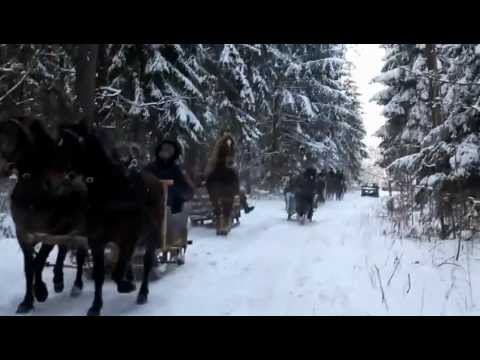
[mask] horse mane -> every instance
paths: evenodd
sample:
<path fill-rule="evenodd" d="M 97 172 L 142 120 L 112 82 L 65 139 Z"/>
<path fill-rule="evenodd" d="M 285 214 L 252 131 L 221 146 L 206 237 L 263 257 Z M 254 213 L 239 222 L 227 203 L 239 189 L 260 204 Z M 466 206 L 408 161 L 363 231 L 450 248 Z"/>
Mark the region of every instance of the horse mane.
<path fill-rule="evenodd" d="M 230 133 L 227 133 L 220 137 L 214 145 L 211 152 L 207 162 L 207 165 L 205 175 L 207 177 L 214 171 L 216 167 L 217 167 L 220 148 L 223 143 L 229 139 L 232 141 L 232 148 L 234 148 L 235 144 L 233 137 Z"/>

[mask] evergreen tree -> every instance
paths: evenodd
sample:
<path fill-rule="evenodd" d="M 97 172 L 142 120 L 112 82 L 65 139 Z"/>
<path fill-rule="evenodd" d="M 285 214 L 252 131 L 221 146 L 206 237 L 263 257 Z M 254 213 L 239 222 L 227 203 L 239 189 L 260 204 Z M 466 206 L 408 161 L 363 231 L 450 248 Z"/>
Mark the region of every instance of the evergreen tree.
<path fill-rule="evenodd" d="M 325 44 L 99 44 L 91 47 L 98 47 L 96 74 L 96 126 L 116 129 L 117 139 L 130 140 L 142 143 L 147 152 L 163 137 L 177 138 L 183 145 L 189 167 L 201 170 L 212 142 L 224 131 L 232 132 L 237 139 L 240 171 L 248 181 L 272 189 L 278 189 L 282 179 L 290 170 L 312 165 L 322 170 L 341 170 L 354 179 L 357 175 L 361 160 L 365 155 L 362 142 L 365 133 L 361 124 L 360 109 L 354 84 L 350 80 L 344 45 Z M 82 85 L 83 62 L 79 62 L 84 47 L 75 44 L 57 45 L 26 45 L 0 45 L 0 108 L 2 112 L 21 109 L 40 114 L 46 119 L 73 119 L 66 109 L 77 106 L 77 110 L 86 105 L 92 85 L 91 81 Z M 52 88 L 61 96 L 52 98 Z"/>
<path fill-rule="evenodd" d="M 373 80 L 387 86 L 372 99 L 384 107 L 383 114 L 388 120 L 378 133 L 382 140 L 380 144 L 383 159 L 380 164 L 385 168 L 397 159 L 418 151 L 420 143 L 423 138 L 428 127 L 425 123 L 429 119 L 421 116 L 426 114 L 419 100 L 425 93 L 423 84 L 417 81 L 416 74 L 424 69 L 424 62 L 420 55 L 422 50 L 413 44 L 390 44 L 384 46 L 386 53 L 385 63 L 381 74 Z"/>

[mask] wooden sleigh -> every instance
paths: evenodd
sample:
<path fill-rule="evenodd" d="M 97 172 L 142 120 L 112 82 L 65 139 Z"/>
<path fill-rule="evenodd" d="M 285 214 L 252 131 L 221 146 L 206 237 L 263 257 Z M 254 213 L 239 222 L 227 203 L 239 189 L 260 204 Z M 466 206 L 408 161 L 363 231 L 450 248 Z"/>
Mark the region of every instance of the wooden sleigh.
<path fill-rule="evenodd" d="M 196 189 L 195 194 L 192 200 L 189 205 L 189 215 L 192 226 L 201 226 L 214 227 L 215 223 L 215 217 L 214 212 L 207 189 L 203 186 Z M 233 210 L 233 222 L 232 226 L 239 225 L 240 221 L 241 213 L 241 209 L 240 198 L 237 194 L 234 199 Z"/>

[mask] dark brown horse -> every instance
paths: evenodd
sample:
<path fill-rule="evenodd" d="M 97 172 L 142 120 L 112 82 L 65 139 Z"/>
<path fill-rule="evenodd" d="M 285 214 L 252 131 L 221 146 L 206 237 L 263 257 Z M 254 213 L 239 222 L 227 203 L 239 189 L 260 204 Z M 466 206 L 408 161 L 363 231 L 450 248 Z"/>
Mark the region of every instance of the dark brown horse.
<path fill-rule="evenodd" d="M 82 249 L 82 240 L 85 241 L 85 209 L 86 189 L 69 171 L 69 163 L 63 155 L 64 144 L 55 142 L 46 132 L 39 121 L 26 118 L 12 119 L 0 121 L 0 156 L 3 169 L 0 172 L 7 174 L 14 169 L 18 174 L 18 179 L 11 196 L 11 213 L 16 229 L 17 238 L 24 256 L 24 267 L 26 282 L 26 293 L 24 299 L 18 307 L 17 313 L 27 313 L 33 309 L 34 297 L 41 303 L 48 298 L 48 290 L 42 279 L 42 272 L 47 258 L 55 244 L 59 245 L 59 251 L 54 271 L 55 292 L 63 291 L 63 263 L 69 246 L 81 246 L 77 254 L 77 275 L 72 292 L 73 297 L 78 295 L 83 287 L 82 272 L 86 251 Z M 34 247 L 38 242 L 43 243 L 39 252 L 35 257 Z"/>
<path fill-rule="evenodd" d="M 154 176 L 143 172 L 132 172 L 129 176 L 122 165 L 111 158 L 102 144 L 96 132 L 81 124 L 66 127 L 62 130 L 73 132 L 83 139 L 79 148 L 82 155 L 76 158 L 74 167 L 76 172 L 82 175 L 88 186 L 87 234 L 89 246 L 92 252 L 93 264 L 93 276 L 95 284 L 95 294 L 92 306 L 88 311 L 88 315 L 99 315 L 103 305 L 102 292 L 105 274 L 104 254 L 107 243 L 114 243 L 119 252 L 112 276 L 117 285 L 118 293 L 129 293 L 135 291 L 135 285 L 129 269 L 132 256 L 135 248 L 141 241 L 145 248 L 143 277 L 137 300 L 137 304 L 143 304 L 147 302 L 149 276 L 155 260 L 155 250 L 158 245 L 161 234 L 161 222 L 164 214 L 163 199 L 164 192 L 160 183 Z"/>
<path fill-rule="evenodd" d="M 209 159 L 206 172 L 206 185 L 214 211 L 215 217 L 215 222 L 217 235 L 228 235 L 232 225 L 233 205 L 235 196 L 239 194 L 239 177 L 234 167 L 235 145 L 233 137 L 229 134 L 225 134 L 217 142 L 214 146 Z"/>

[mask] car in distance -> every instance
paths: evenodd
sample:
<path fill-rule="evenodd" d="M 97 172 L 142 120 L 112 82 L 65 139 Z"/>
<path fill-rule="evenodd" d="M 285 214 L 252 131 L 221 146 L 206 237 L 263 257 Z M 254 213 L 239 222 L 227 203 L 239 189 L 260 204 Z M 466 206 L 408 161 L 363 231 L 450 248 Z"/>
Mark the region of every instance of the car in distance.
<path fill-rule="evenodd" d="M 366 183 L 368 184 L 364 184 L 361 188 L 361 196 L 368 196 L 379 197 L 379 185 L 375 183 Z"/>

